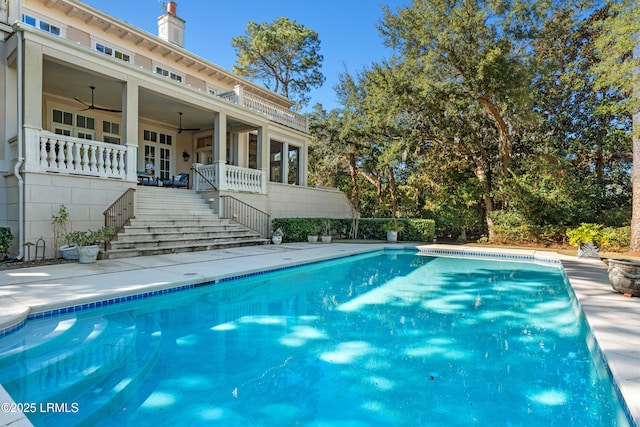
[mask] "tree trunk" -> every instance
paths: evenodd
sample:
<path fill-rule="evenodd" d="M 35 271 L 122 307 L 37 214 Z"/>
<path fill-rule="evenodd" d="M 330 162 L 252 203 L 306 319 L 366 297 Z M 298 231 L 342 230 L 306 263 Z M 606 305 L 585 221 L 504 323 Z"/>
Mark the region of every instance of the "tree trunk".
<path fill-rule="evenodd" d="M 630 252 L 640 252 L 640 138 L 637 133 L 640 132 L 640 110 L 637 110 L 633 115 L 633 134 L 632 141 L 633 149 L 632 190 L 632 210 L 631 233 Z"/>
<path fill-rule="evenodd" d="M 640 70 L 637 64 L 634 70 L 634 86 L 632 90 L 632 97 L 636 103 L 632 118 L 633 124 L 632 148 L 633 158 L 632 181 L 632 210 L 631 233 L 630 252 L 640 252 L 640 135 L 640 106 L 638 106 L 640 99 Z M 640 60 L 640 43 L 636 43 L 633 54 L 634 60 Z"/>
<path fill-rule="evenodd" d="M 512 154 L 511 139 L 508 127 L 501 115 L 498 107 L 487 98 L 483 97 L 479 97 L 477 100 L 488 108 L 498 129 L 500 137 L 499 142 L 499 151 L 502 165 L 501 170 L 503 175 L 507 176 L 511 166 L 511 158 Z"/>
<path fill-rule="evenodd" d="M 356 164 L 356 155 L 354 151 L 349 151 L 349 166 L 350 174 L 352 182 L 352 203 L 354 208 L 356 212 L 359 212 L 359 189 L 357 181 L 358 172 Z"/>
<path fill-rule="evenodd" d="M 389 167 L 389 185 L 392 204 L 391 209 L 392 207 L 392 217 L 394 221 L 397 216 L 397 193 L 396 184 L 393 167 Z"/>

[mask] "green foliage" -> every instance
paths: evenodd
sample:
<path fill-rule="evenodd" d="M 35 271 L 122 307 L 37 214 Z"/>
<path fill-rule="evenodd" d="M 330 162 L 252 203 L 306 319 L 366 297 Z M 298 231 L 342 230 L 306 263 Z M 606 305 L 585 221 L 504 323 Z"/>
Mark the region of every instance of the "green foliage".
<path fill-rule="evenodd" d="M 9 249 L 13 240 L 13 236 L 10 228 L 6 227 L 0 227 L 0 259 L 4 259 L 7 257 Z"/>
<path fill-rule="evenodd" d="M 320 87 L 326 79 L 320 71 L 323 59 L 320 53 L 320 41 L 317 33 L 296 22 L 285 17 L 278 17 L 271 23 L 258 24 L 250 20 L 246 27 L 246 35 L 235 37 L 231 41 L 237 55 L 237 63 L 233 67 L 233 71 L 242 76 L 261 81 L 270 89 L 283 95 L 289 97 L 297 96 L 300 104 L 305 104 L 307 100 L 306 94 L 313 88 Z"/>
<path fill-rule="evenodd" d="M 565 227 L 557 225 L 537 225 L 529 222 L 517 212 L 500 210 L 492 212 L 491 218 L 494 222 L 494 232 L 493 242 L 505 244 L 522 244 L 531 243 L 547 245 L 555 243 L 562 243 L 565 238 Z"/>
<path fill-rule="evenodd" d="M 65 238 L 68 243 L 78 245 L 79 247 L 99 244 L 105 242 L 115 233 L 115 229 L 111 227 L 103 227 L 96 231 L 89 230 L 87 231 L 74 231 L 66 234 Z"/>
<path fill-rule="evenodd" d="M 573 245 L 579 245 L 591 242 L 595 243 L 600 248 L 608 238 L 607 233 L 605 233 L 601 224 L 587 223 L 582 223 L 578 228 L 569 228 L 566 233 L 566 234 L 569 239 L 569 243 Z"/>
<path fill-rule="evenodd" d="M 69 218 L 69 213 L 64 205 L 60 205 L 57 215 L 56 214 L 52 215 L 51 223 L 53 224 L 54 230 L 54 235 L 53 242 L 54 248 L 58 248 L 63 243 L 64 237 L 67 233 L 67 222 Z"/>
<path fill-rule="evenodd" d="M 403 231 L 405 227 L 403 222 L 398 220 L 392 220 L 384 223 L 382 228 L 385 232 L 388 231 L 392 231 L 401 232 Z"/>
<path fill-rule="evenodd" d="M 272 222 L 272 227 L 281 227 L 289 242 L 306 242 L 309 235 L 316 235 L 322 230 L 327 219 L 323 218 L 274 218 Z M 397 219 L 398 225 L 404 227 L 402 235 L 404 241 L 431 242 L 435 234 L 435 221 L 428 219 Z M 377 218 L 360 218 L 358 226 L 358 235 L 354 238 L 369 240 L 386 240 L 385 224 L 390 223 L 389 219 Z M 329 221 L 331 230 L 335 231 L 340 236 L 353 238 L 353 218 L 330 218 Z"/>
<path fill-rule="evenodd" d="M 624 227 L 606 227 L 602 230 L 606 237 L 602 247 L 603 249 L 611 251 L 630 251 L 631 231 L 631 226 L 626 226 Z"/>

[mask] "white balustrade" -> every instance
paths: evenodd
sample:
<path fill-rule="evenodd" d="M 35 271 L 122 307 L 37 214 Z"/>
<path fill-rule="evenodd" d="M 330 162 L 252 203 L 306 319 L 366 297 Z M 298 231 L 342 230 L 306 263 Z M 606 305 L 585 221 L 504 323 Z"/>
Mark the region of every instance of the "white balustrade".
<path fill-rule="evenodd" d="M 265 183 L 266 175 L 264 171 L 240 167 L 218 163 L 219 164 L 208 165 L 194 164 L 194 168 L 197 172 L 194 175 L 194 189 L 199 190 L 209 190 L 215 188 L 219 190 L 224 190 L 241 191 L 257 193 L 264 193 L 266 188 Z M 222 180 L 218 179 L 221 175 L 225 178 Z M 217 171 L 219 167 L 222 171 Z"/>
<path fill-rule="evenodd" d="M 258 193 L 262 192 L 262 186 L 263 172 L 260 170 L 244 168 L 228 165 L 224 165 L 226 178 L 227 189 L 231 190 L 253 192 Z"/>
<path fill-rule="evenodd" d="M 118 145 L 54 134 L 47 132 L 41 132 L 39 140 L 40 165 L 45 171 L 71 173 L 71 174 L 126 179 L 126 155 L 127 147 Z"/>
<path fill-rule="evenodd" d="M 308 132 L 308 122 L 306 117 L 296 113 L 282 106 L 254 94 L 247 92 L 240 86 L 236 86 L 234 90 L 219 94 L 218 96 L 232 103 L 240 105 L 264 115 L 273 121 L 303 132 Z"/>

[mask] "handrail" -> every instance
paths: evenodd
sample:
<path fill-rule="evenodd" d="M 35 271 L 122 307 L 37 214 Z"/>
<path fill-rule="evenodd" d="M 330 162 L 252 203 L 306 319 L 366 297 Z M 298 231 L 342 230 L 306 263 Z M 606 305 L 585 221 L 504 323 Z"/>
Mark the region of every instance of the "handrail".
<path fill-rule="evenodd" d="M 212 187 L 215 191 L 219 191 L 218 190 L 215 184 L 213 183 L 206 177 L 196 168 L 192 168 L 194 167 L 190 168 L 196 173 L 207 183 L 212 186 Z"/>
<path fill-rule="evenodd" d="M 270 234 L 271 223 L 270 219 L 270 215 L 260 210 L 229 195 L 220 195 L 220 201 L 219 216 L 223 219 L 229 219 L 245 226 L 260 233 L 263 238 L 268 238 Z"/>
<path fill-rule="evenodd" d="M 111 227 L 115 229 L 115 233 L 105 243 L 105 249 L 111 238 L 118 232 L 124 228 L 124 226 L 127 222 L 135 217 L 135 211 L 134 207 L 135 197 L 135 188 L 129 188 L 110 206 L 103 212 L 105 219 L 105 227 Z"/>

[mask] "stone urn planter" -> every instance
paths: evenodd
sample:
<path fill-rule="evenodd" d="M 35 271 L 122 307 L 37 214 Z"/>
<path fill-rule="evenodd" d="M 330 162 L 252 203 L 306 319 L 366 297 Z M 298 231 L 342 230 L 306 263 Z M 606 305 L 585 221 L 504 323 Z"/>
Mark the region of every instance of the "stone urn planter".
<path fill-rule="evenodd" d="M 612 288 L 618 292 L 624 294 L 630 294 L 636 297 L 640 297 L 640 262 L 628 260 L 614 259 L 610 259 L 608 262 L 608 270 L 609 278 Z"/>
<path fill-rule="evenodd" d="M 77 245 L 75 244 L 67 244 L 69 245 L 64 245 L 59 247 L 59 251 L 64 260 L 78 260 L 78 256 Z"/>
<path fill-rule="evenodd" d="M 89 245 L 87 246 L 80 246 L 77 248 L 78 258 L 79 263 L 84 264 L 88 264 L 97 262 L 97 258 L 100 248 L 98 245 Z"/>
<path fill-rule="evenodd" d="M 317 243 L 318 241 L 318 236 L 316 235 L 308 235 L 308 242 L 311 243 Z"/>
<path fill-rule="evenodd" d="M 397 243 L 398 237 L 398 231 L 390 230 L 389 229 L 386 233 L 387 241 L 389 243 Z"/>

